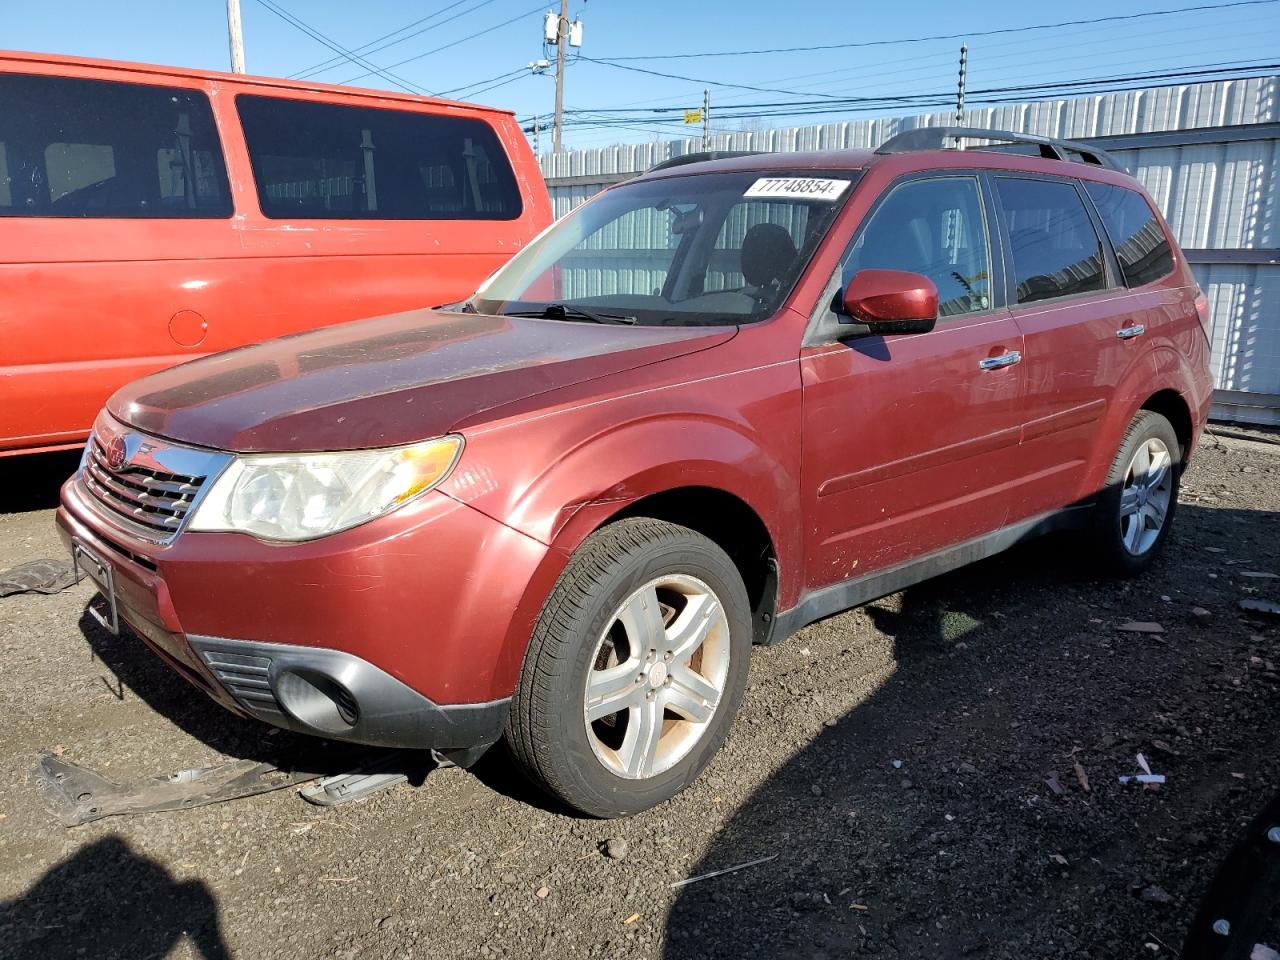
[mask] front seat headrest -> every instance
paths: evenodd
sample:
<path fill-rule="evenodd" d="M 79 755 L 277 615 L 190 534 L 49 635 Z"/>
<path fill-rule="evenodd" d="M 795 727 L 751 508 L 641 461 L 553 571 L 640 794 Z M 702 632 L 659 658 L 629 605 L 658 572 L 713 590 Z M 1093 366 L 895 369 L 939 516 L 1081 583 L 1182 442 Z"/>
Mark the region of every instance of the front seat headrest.
<path fill-rule="evenodd" d="M 781 225 L 770 223 L 760 223 L 751 227 L 744 236 L 740 257 L 743 276 L 750 286 L 765 287 L 782 278 L 792 267 L 798 253 L 789 232 Z"/>

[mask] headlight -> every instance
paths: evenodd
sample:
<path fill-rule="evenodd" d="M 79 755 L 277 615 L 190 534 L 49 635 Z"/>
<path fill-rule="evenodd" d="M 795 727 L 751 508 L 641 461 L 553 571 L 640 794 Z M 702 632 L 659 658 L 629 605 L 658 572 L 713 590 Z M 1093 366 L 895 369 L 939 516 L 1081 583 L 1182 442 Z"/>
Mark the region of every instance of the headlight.
<path fill-rule="evenodd" d="M 245 455 L 236 458 L 215 481 L 203 499 L 189 525 L 189 530 L 246 532 L 265 539 L 295 541 L 314 539 L 353 527 L 399 507 L 446 479 L 458 459 L 464 442 L 460 436 L 449 436 L 412 445 L 392 448 L 328 453 L 284 455 Z"/>

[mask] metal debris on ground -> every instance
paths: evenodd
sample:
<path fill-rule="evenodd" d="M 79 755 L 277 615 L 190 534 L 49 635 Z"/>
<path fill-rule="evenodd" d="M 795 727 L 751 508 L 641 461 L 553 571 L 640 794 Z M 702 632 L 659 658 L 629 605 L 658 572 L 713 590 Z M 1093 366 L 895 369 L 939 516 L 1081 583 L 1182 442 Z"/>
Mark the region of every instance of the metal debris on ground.
<path fill-rule="evenodd" d="M 1275 617 L 1280 617 L 1280 604 L 1271 601 L 1250 599 L 1243 599 L 1238 602 L 1239 608 L 1247 612 L 1259 613 Z"/>
<path fill-rule="evenodd" d="M 370 759 L 351 772 L 325 777 L 314 784 L 303 788 L 299 792 L 303 799 L 318 806 L 334 806 L 359 800 L 391 788 L 409 780 L 411 775 L 420 773 L 424 776 L 431 762 L 426 754 L 416 757 L 411 752 L 394 750 Z"/>
<path fill-rule="evenodd" d="M 1118 780 L 1122 784 L 1135 782 L 1147 785 L 1160 785 L 1166 783 L 1166 779 L 1164 775 L 1153 774 L 1149 765 L 1143 754 L 1136 754 L 1136 761 L 1142 773 L 1134 775 L 1121 775 Z"/>
<path fill-rule="evenodd" d="M 314 771 L 284 771 L 272 764 L 245 760 L 154 777 L 127 784 L 115 783 L 88 769 L 45 752 L 33 770 L 33 778 L 49 810 L 66 826 L 78 826 L 115 815 L 127 815 L 187 809 L 278 790 L 317 777 Z"/>
<path fill-rule="evenodd" d="M 674 889 L 705 880 L 732 873 L 769 862 L 777 858 L 779 854 L 774 854 L 733 866 L 714 871 L 670 883 L 669 888 Z"/>
<path fill-rule="evenodd" d="M 78 582 L 72 565 L 68 562 L 49 559 L 42 559 L 17 565 L 0 574 L 0 597 L 24 593 L 54 594 L 66 589 Z"/>
<path fill-rule="evenodd" d="M 1057 773 L 1053 772 L 1045 779 L 1045 783 L 1056 796 L 1061 796 L 1064 792 L 1062 787 L 1058 780 Z"/>

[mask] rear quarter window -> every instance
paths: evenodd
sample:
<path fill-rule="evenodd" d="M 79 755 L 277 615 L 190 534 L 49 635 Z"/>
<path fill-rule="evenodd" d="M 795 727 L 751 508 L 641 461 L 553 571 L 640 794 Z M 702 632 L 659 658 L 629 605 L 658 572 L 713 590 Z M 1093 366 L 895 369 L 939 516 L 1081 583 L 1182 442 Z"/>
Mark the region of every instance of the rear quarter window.
<path fill-rule="evenodd" d="M 521 216 L 522 204 L 518 185 L 505 151 L 494 130 L 483 120 L 407 111 L 244 95 L 235 99 L 249 150 L 261 210 L 268 218 L 291 219 L 430 220 L 510 220 Z"/>
<path fill-rule="evenodd" d="M 202 92 L 180 88 L 84 79 L 0 73 L 0 216 L 90 218 L 227 218 L 232 212 L 224 160 L 208 99 Z"/>
<path fill-rule="evenodd" d="M 1126 286 L 1137 287 L 1153 282 L 1170 274 L 1174 267 L 1171 243 L 1147 200 L 1137 191 L 1103 183 L 1087 182 L 1086 186 L 1112 243 Z"/>
<path fill-rule="evenodd" d="M 1013 259 L 1017 303 L 1022 304 L 1104 289 L 1106 281 L 1101 242 L 1079 192 L 1071 182 L 1018 178 L 996 178 L 996 185 Z"/>

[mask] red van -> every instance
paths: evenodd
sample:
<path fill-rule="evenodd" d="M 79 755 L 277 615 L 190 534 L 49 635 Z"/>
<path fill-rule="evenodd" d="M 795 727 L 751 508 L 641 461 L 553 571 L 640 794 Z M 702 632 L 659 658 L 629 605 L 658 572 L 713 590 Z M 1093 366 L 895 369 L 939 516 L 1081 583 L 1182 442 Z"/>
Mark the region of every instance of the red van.
<path fill-rule="evenodd" d="M 493 275 L 462 308 L 384 317 L 257 345 L 155 374 L 116 393 L 98 419 L 79 473 L 64 486 L 57 521 L 69 549 L 102 590 L 94 610 L 113 630 L 124 622 L 175 669 L 232 711 L 289 729 L 365 743 L 439 749 L 464 763 L 503 736 L 533 781 L 568 805 L 599 817 L 634 812 L 670 797 L 697 776 L 721 745 L 746 688 L 752 642 L 777 642 L 805 625 L 1054 529 L 1081 533 L 1097 567 L 1132 576 L 1155 562 L 1174 522 L 1180 474 L 1193 452 L 1212 398 L 1205 301 L 1167 228 L 1138 183 L 1085 145 L 1031 140 L 1037 156 L 942 148 L 932 134 L 892 140 L 879 150 L 750 156 L 660 169 L 605 191 L 570 213 Z M 990 131 L 983 136 L 1027 147 L 1026 138 Z"/>
<path fill-rule="evenodd" d="M 107 396 L 119 386 L 151 371 L 243 344 L 353 319 L 455 301 L 467 294 L 551 221 L 550 204 L 534 156 L 511 114 L 489 108 L 393 93 L 153 66 L 20 53 L 0 55 L 0 455 L 79 446 Z"/>

